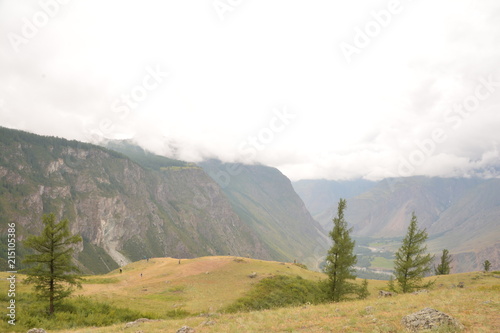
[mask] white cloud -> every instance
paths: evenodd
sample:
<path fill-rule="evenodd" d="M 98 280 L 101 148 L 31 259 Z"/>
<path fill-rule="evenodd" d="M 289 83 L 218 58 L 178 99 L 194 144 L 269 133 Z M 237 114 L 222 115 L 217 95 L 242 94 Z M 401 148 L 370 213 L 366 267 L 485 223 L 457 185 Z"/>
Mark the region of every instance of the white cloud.
<path fill-rule="evenodd" d="M 306 4 L 300 1 L 246 2 L 226 14 L 223 22 L 210 3 L 151 1 L 144 3 L 132 1 L 73 1 L 60 6 L 56 14 L 15 52 L 7 36 L 14 33 L 22 36 L 24 22 L 43 9 L 38 1 L 10 1 L 0 2 L 0 30 L 4 36 L 0 41 L 0 115 L 0 125 L 75 139 L 90 140 L 100 135 L 113 138 L 131 137 L 156 152 L 190 160 L 217 157 L 230 161 L 244 159 L 276 166 L 292 178 L 341 178 L 364 177 L 374 179 L 398 174 L 403 159 L 417 158 L 420 143 L 430 139 L 434 130 L 443 129 L 447 139 L 438 143 L 422 164 L 415 165 L 412 174 L 443 175 L 470 175 L 476 169 L 494 171 L 498 164 L 499 126 L 500 86 L 455 128 L 446 116 L 455 103 L 462 103 L 474 90 L 480 79 L 492 76 L 499 82 L 500 36 L 500 5 L 495 1 L 401 1 L 402 10 L 347 63 L 339 46 L 342 41 L 352 41 L 356 29 L 375 19 L 371 13 L 387 9 L 389 1 L 363 1 L 339 3 L 325 0 Z M 148 68 L 157 66 L 170 73 L 168 78 L 126 115 L 114 112 L 113 103 L 142 84 Z M 243 158 L 239 147 L 268 127 L 275 108 L 285 105 L 298 116 L 261 148 Z"/>

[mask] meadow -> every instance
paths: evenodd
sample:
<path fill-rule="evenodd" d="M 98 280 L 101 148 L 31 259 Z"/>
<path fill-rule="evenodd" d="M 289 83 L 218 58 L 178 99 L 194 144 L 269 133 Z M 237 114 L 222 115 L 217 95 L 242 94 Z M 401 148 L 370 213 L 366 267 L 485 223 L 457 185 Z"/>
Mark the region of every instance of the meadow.
<path fill-rule="evenodd" d="M 314 281 L 325 279 L 325 274 L 308 270 L 293 264 L 232 257 L 205 257 L 201 258 L 179 260 L 171 258 L 154 258 L 133 263 L 124 267 L 122 273 L 116 270 L 104 275 L 85 277 L 85 283 L 64 306 L 80 313 L 75 317 L 66 314 L 58 320 L 67 320 L 66 327 L 49 329 L 48 332 L 103 332 L 174 332 L 181 327 L 187 325 L 200 332 L 404 332 L 401 322 L 403 316 L 420 310 L 426 307 L 431 307 L 455 317 L 466 327 L 466 332 L 500 332 L 500 279 L 494 276 L 500 272 L 490 273 L 474 272 L 435 277 L 429 277 L 436 282 L 428 293 L 399 295 L 387 298 L 378 298 L 378 290 L 385 289 L 386 281 L 370 280 L 369 285 L 370 295 L 367 299 L 315 305 L 310 303 L 287 307 L 257 311 L 229 313 L 226 308 L 251 291 L 260 280 L 268 277 L 282 275 Z M 28 327 L 23 327 L 23 308 L 34 307 L 43 313 L 42 305 L 22 295 L 31 295 L 30 287 L 18 282 L 16 289 L 19 325 L 12 327 L 2 320 L 0 331 L 26 332 Z M 139 323 L 125 329 L 126 323 L 141 317 L 151 318 L 155 321 Z M 6 273 L 0 273 L 0 290 L 7 290 Z M 93 316 L 100 316 L 101 324 L 86 324 L 84 319 L 92 320 Z M 455 287 L 462 281 L 466 288 Z M 117 318 L 113 325 L 105 321 Z M 93 311 L 83 311 L 78 308 L 85 307 Z M 2 300 L 5 305 L 6 296 L 2 295 Z M 31 325 L 37 323 L 27 321 Z"/>

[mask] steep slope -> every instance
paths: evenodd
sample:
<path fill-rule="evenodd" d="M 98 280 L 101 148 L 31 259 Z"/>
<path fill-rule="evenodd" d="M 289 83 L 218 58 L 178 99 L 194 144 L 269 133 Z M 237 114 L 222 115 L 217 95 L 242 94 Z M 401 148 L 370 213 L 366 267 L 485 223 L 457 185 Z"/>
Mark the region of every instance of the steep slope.
<path fill-rule="evenodd" d="M 478 270 L 485 259 L 500 265 L 500 185 L 500 179 L 435 178 L 430 177 L 410 177 L 383 180 L 367 191 L 348 200 L 347 204 L 346 219 L 354 227 L 353 236 L 380 238 L 399 237 L 405 235 L 412 211 L 417 214 L 420 227 L 426 228 L 430 236 L 428 246 L 430 251 L 437 253 L 447 247 L 455 257 L 455 272 Z M 317 219 L 328 226 L 336 211 L 336 205 L 332 205 L 329 209 L 317 215 Z"/>
<path fill-rule="evenodd" d="M 326 233 L 322 228 L 310 215 L 300 197 L 295 193 L 289 179 L 278 170 L 274 168 L 257 165 L 225 164 L 215 160 L 210 160 L 200 164 L 213 179 L 217 181 L 228 197 L 235 211 L 250 228 L 255 231 L 267 246 L 271 249 L 273 258 L 280 260 L 298 260 L 313 268 L 317 268 L 321 257 L 325 255 L 328 245 Z"/>
<path fill-rule="evenodd" d="M 321 223 L 321 225 L 329 229 L 329 225 L 331 222 L 331 217 L 328 221 L 323 218 L 323 213 L 332 207 L 332 205 L 337 204 L 340 198 L 348 199 L 356 196 L 366 191 L 375 186 L 376 182 L 361 179 L 349 181 L 335 181 L 331 180 L 322 179 L 318 180 L 301 180 L 292 183 L 295 191 L 301 198 L 314 219 Z"/>
<path fill-rule="evenodd" d="M 0 226 L 2 235 L 6 235 L 7 222 L 15 221 L 17 225 L 17 236 L 20 242 L 26 235 L 40 232 L 42 214 L 53 212 L 60 218 L 69 218 L 72 232 L 81 234 L 84 240 L 77 257 L 82 267 L 91 272 L 105 272 L 130 261 L 157 256 L 190 257 L 228 253 L 266 259 L 271 256 L 253 231 L 245 225 L 233 211 L 229 202 L 217 185 L 201 168 L 192 165 L 165 167 L 158 171 L 144 168 L 123 155 L 97 146 L 56 138 L 39 136 L 19 131 L 0 128 Z M 209 198 L 201 205 L 196 201 L 196 197 Z M 0 241 L 5 244 L 4 236 Z"/>

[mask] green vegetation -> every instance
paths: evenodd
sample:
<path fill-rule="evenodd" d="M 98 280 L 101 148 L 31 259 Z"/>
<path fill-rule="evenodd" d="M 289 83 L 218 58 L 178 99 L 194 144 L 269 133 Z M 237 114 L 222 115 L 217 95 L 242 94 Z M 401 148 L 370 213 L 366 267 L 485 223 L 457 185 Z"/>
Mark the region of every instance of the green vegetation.
<path fill-rule="evenodd" d="M 90 243 L 87 239 L 83 238 L 83 251 L 78 254 L 78 261 L 86 267 L 92 267 L 92 272 L 99 274 L 105 273 L 115 269 L 119 267 L 117 263 L 105 252 L 105 250 Z"/>
<path fill-rule="evenodd" d="M 73 246 L 82 241 L 80 235 L 71 235 L 68 225 L 69 220 L 62 220 L 56 223 L 55 214 L 43 215 L 44 230 L 40 236 L 29 236 L 24 242 L 25 246 L 37 252 L 36 254 L 27 255 L 23 263 L 35 265 L 23 270 L 28 276 L 24 283 L 34 284 L 36 293 L 39 298 L 49 301 L 49 315 L 53 314 L 55 310 L 55 302 L 69 296 L 72 291 L 72 286 L 81 286 L 81 277 L 77 274 L 79 270 L 72 262 Z"/>
<path fill-rule="evenodd" d="M 434 257 L 427 253 L 425 242 L 428 236 L 425 230 L 419 230 L 417 224 L 417 216 L 412 212 L 412 218 L 406 235 L 401 246 L 395 255 L 396 258 L 394 262 L 395 274 L 397 284 L 396 291 L 400 291 L 406 293 L 423 288 L 429 287 L 431 283 L 422 283 L 425 274 L 431 271 L 431 263 Z"/>
<path fill-rule="evenodd" d="M 328 286 L 323 282 L 317 282 L 304 279 L 299 276 L 290 276 L 279 275 L 263 279 L 249 292 L 243 297 L 239 299 L 224 310 L 231 313 L 245 311 L 261 310 L 275 308 L 300 305 L 308 303 L 313 304 L 323 303 L 329 301 L 328 296 Z"/>
<path fill-rule="evenodd" d="M 324 299 L 326 286 L 324 274 L 305 270 L 292 264 L 238 258 L 230 257 L 205 257 L 194 259 L 184 259 L 180 265 L 175 258 L 154 258 L 133 263 L 123 267 L 123 273 L 114 271 L 104 275 L 87 277 L 79 296 L 65 299 L 59 303 L 57 312 L 50 317 L 45 311 L 45 304 L 34 297 L 31 286 L 19 283 L 16 298 L 16 326 L 8 325 L 6 321 L 0 322 L 0 332 L 24 332 L 33 327 L 41 327 L 52 332 L 69 333 L 113 333 L 142 331 L 151 333 L 174 332 L 185 325 L 206 333 L 247 332 L 344 332 L 404 332 L 401 317 L 425 307 L 435 308 L 456 318 L 466 327 L 466 331 L 489 332 L 497 331 L 499 304 L 494 301 L 500 291 L 500 285 L 494 275 L 500 272 L 452 274 L 423 279 L 423 282 L 437 279 L 430 292 L 417 295 L 402 294 L 389 298 L 378 298 L 376 291 L 385 287 L 384 281 L 370 281 L 367 287 L 370 294 L 365 300 L 332 303 Z M 139 318 L 159 319 L 139 324 L 129 329 L 124 328 L 126 322 L 134 321 Z M 8 286 L 7 273 L 0 272 L 0 289 L 4 290 Z M 452 288 L 460 282 L 464 282 L 467 288 Z M 256 278 L 248 278 L 248 273 L 258 271 Z M 0 302 L 5 303 L 9 297 L 0 294 Z M 240 304 L 230 314 L 228 308 Z M 18 274 L 19 281 L 23 280 L 24 275 Z M 362 286 L 366 281 L 356 281 Z M 207 324 L 210 320 L 216 324 Z M 141 279 L 140 272 L 145 273 Z"/>
<path fill-rule="evenodd" d="M 383 269 L 392 270 L 394 267 L 394 261 L 381 256 L 375 256 L 373 260 L 370 264 L 370 267 L 380 268 Z"/>
<path fill-rule="evenodd" d="M 435 267 L 434 271 L 436 275 L 445 275 L 450 273 L 451 267 L 450 265 L 452 261 L 451 255 L 450 255 L 448 250 L 447 249 L 443 249 L 442 255 L 440 261 L 440 262 L 437 267 Z"/>
<path fill-rule="evenodd" d="M 90 327 L 94 326 L 101 327 L 134 320 L 145 317 L 151 318 L 155 318 L 153 314 L 143 313 L 125 308 L 119 308 L 108 303 L 98 302 L 88 297 L 79 296 L 70 298 L 57 302 L 57 311 L 53 315 L 49 315 L 46 310 L 46 302 L 38 301 L 33 293 L 18 293 L 16 296 L 16 303 L 22 305 L 16 308 L 16 325 L 8 327 L 4 320 L 0 325 L 0 331 L 5 332 L 9 331 L 24 332 L 33 327 L 42 327 L 47 330 L 62 329 L 68 330 L 80 327 Z M 2 295 L 1 303 L 8 302 L 7 295 Z"/>
<path fill-rule="evenodd" d="M 346 299 L 347 295 L 357 292 L 356 286 L 347 280 L 355 280 L 354 267 L 357 261 L 356 255 L 353 254 L 355 242 L 349 237 L 352 230 L 347 228 L 347 223 L 344 218 L 344 211 L 346 207 L 346 200 L 340 199 L 338 206 L 337 216 L 333 220 L 334 228 L 329 234 L 333 242 L 332 246 L 328 252 L 326 259 L 326 264 L 324 271 L 328 276 L 328 280 L 329 294 L 331 299 L 336 302 Z"/>
<path fill-rule="evenodd" d="M 491 266 L 491 264 L 489 260 L 485 260 L 483 264 L 483 268 L 485 272 L 488 272 L 490 270 Z"/>
<path fill-rule="evenodd" d="M 117 151 L 127 156 L 135 162 L 147 169 L 158 171 L 167 170 L 171 168 L 195 168 L 200 169 L 195 164 L 173 159 L 151 153 L 152 152 L 147 151 L 135 144 L 129 141 L 111 141 L 107 143 L 107 148 Z"/>

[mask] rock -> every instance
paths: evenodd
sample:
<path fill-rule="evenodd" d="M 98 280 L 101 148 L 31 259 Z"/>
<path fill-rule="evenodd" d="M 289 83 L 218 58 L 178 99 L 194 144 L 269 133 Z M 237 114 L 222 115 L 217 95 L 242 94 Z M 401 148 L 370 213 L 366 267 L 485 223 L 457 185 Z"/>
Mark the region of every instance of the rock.
<path fill-rule="evenodd" d="M 379 293 L 379 297 L 392 297 L 393 295 L 393 293 L 392 292 L 380 290 Z"/>
<path fill-rule="evenodd" d="M 256 274 L 258 273 L 254 272 L 251 274 L 247 276 L 250 278 L 254 278 L 258 275 Z"/>
<path fill-rule="evenodd" d="M 365 308 L 365 312 L 368 314 L 370 314 L 374 312 L 374 307 L 372 306 L 368 306 Z"/>
<path fill-rule="evenodd" d="M 430 292 L 426 289 L 420 289 L 422 290 L 418 290 L 412 293 L 412 294 L 416 295 L 424 293 L 428 293 Z"/>
<path fill-rule="evenodd" d="M 457 320 L 450 316 L 444 313 L 434 309 L 430 308 L 425 308 L 420 311 L 406 316 L 402 318 L 402 323 L 409 331 L 413 332 L 417 332 L 421 330 L 430 329 L 436 328 L 440 326 L 445 325 L 452 327 L 459 330 L 465 328 Z"/>
<path fill-rule="evenodd" d="M 500 275 L 493 275 L 494 278 L 500 278 Z"/>
<path fill-rule="evenodd" d="M 195 330 L 191 328 L 188 326 L 184 326 L 179 329 L 178 329 L 176 333 L 195 333 Z"/>
<path fill-rule="evenodd" d="M 464 288 L 464 282 L 459 282 L 457 286 L 459 288 Z"/>
<path fill-rule="evenodd" d="M 153 321 L 153 320 L 146 318 L 140 318 L 134 321 L 130 322 L 129 322 L 125 324 L 125 328 L 129 328 L 138 325 L 140 323 L 146 322 Z"/>
<path fill-rule="evenodd" d="M 46 331 L 44 329 L 40 328 L 33 328 L 29 330 L 28 329 L 27 333 L 46 333 Z"/>
<path fill-rule="evenodd" d="M 211 320 L 206 320 L 208 321 L 205 321 L 201 324 L 204 326 L 212 326 L 216 324 L 216 322 Z"/>

